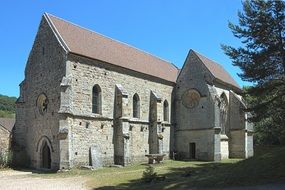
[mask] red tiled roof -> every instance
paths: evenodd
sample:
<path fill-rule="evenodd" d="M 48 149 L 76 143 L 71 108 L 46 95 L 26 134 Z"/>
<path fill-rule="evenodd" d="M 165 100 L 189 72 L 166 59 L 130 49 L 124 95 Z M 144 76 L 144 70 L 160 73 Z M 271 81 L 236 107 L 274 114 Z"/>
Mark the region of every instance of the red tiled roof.
<path fill-rule="evenodd" d="M 6 129 L 10 132 L 11 132 L 15 124 L 15 119 L 13 118 L 0 118 L 0 126 L 4 127 Z"/>
<path fill-rule="evenodd" d="M 192 50 L 198 57 L 212 74 L 213 74 L 214 77 L 220 80 L 225 83 L 229 84 L 239 89 L 241 89 L 240 87 L 227 71 L 219 64 L 200 54 Z"/>
<path fill-rule="evenodd" d="M 126 44 L 112 39 L 104 36 L 95 32 L 88 30 L 76 25 L 46 13 L 45 16 L 52 24 L 55 28 L 58 35 L 65 44 L 70 52 L 106 62 L 115 65 L 156 77 L 172 82 L 176 82 L 178 70 L 174 65 L 150 54 L 130 46 Z"/>

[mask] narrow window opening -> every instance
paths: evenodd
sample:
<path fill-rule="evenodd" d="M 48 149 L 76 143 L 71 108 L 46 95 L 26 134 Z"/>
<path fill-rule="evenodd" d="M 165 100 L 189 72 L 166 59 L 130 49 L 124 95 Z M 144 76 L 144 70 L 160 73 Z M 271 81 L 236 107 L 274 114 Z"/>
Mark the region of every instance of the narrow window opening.
<path fill-rule="evenodd" d="M 226 96 L 225 93 L 221 93 L 223 94 L 220 97 L 221 102 L 220 103 L 220 122 L 221 130 L 221 134 L 227 134 L 228 130 L 228 121 L 227 123 L 228 119 L 228 101 Z"/>
<path fill-rule="evenodd" d="M 163 120 L 169 122 L 169 105 L 167 101 L 168 100 L 165 100 L 163 105 L 163 109 L 164 115 Z"/>
<path fill-rule="evenodd" d="M 139 118 L 140 116 L 140 100 L 138 94 L 135 94 L 133 97 L 133 117 L 135 118 Z"/>
<path fill-rule="evenodd" d="M 99 86 L 100 85 L 96 85 L 93 87 L 92 94 L 92 113 L 100 114 L 101 112 L 101 90 Z"/>
<path fill-rule="evenodd" d="M 190 158 L 191 159 L 196 159 L 196 144 L 194 143 L 189 143 L 189 150 L 190 156 L 189 154 Z"/>

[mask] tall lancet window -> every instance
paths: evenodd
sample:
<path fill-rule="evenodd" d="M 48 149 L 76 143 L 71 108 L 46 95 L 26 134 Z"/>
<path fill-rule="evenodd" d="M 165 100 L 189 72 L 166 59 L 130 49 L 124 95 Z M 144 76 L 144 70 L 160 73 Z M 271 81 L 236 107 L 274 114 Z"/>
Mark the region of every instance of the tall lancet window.
<path fill-rule="evenodd" d="M 169 105 L 166 99 L 163 104 L 163 114 L 164 118 L 163 116 L 163 121 L 165 121 L 169 122 Z"/>
<path fill-rule="evenodd" d="M 140 118 L 140 100 L 138 94 L 135 94 L 133 97 L 133 117 L 136 118 Z"/>
<path fill-rule="evenodd" d="M 92 113 L 101 114 L 101 90 L 100 86 L 96 84 L 96 85 L 93 86 L 92 93 Z"/>
<path fill-rule="evenodd" d="M 227 134 L 228 132 L 228 106 L 229 108 L 228 103 L 228 101 L 226 96 L 225 93 L 221 93 L 223 94 L 220 97 L 221 102 L 220 103 L 220 122 L 221 130 L 221 134 Z"/>

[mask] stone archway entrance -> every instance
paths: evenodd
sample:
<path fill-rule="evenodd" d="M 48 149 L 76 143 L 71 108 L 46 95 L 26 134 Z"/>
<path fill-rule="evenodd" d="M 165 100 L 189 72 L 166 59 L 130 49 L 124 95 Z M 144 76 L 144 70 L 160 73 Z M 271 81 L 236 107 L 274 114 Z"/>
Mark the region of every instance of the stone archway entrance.
<path fill-rule="evenodd" d="M 42 168 L 47 169 L 51 169 L 51 151 L 49 147 L 46 142 L 43 144 L 42 151 Z"/>
<path fill-rule="evenodd" d="M 38 142 L 36 152 L 37 150 L 37 157 L 36 155 L 37 162 L 36 167 L 39 169 L 53 169 L 52 158 L 52 154 L 54 151 L 51 142 L 47 136 L 42 136 L 39 140 Z"/>

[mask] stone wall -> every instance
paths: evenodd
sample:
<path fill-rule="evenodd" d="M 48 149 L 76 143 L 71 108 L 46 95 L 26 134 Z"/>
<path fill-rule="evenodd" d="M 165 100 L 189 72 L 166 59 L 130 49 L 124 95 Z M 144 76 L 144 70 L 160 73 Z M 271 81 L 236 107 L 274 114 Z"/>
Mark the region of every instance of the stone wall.
<path fill-rule="evenodd" d="M 177 131 L 176 134 L 176 140 L 177 148 L 176 146 L 177 154 L 177 158 L 180 159 L 190 159 L 190 150 L 189 152 L 190 147 L 190 143 L 195 143 L 196 149 L 196 154 L 195 159 L 202 160 L 214 160 L 214 131 L 213 129 L 210 129 L 206 130 L 184 130 L 183 132 Z"/>
<path fill-rule="evenodd" d="M 131 163 L 145 161 L 145 154 L 166 154 L 167 158 L 172 151 L 178 152 L 183 160 L 190 158 L 190 146 L 196 146 L 195 158 L 202 160 L 218 160 L 229 156 L 246 157 L 252 155 L 252 135 L 247 127 L 245 114 L 241 111 L 242 103 L 240 96 L 233 93 L 228 86 L 219 83 L 211 73 L 193 52 L 190 52 L 178 77 L 176 84 L 164 80 L 107 63 L 71 53 L 67 53 L 57 36 L 49 20 L 44 16 L 41 23 L 25 69 L 25 79 L 20 85 L 20 96 L 17 102 L 16 121 L 13 138 L 14 159 L 19 161 L 26 157 L 31 167 L 42 168 L 42 146 L 46 145 L 50 148 L 52 169 L 61 169 L 96 163 L 95 167 L 113 164 L 127 165 Z M 221 134 L 221 126 L 219 106 L 219 98 L 223 92 L 226 96 L 230 107 L 228 121 L 230 130 L 225 139 Z M 92 89 L 96 84 L 101 90 L 99 113 L 92 113 Z M 133 118 L 133 98 L 135 94 L 139 96 L 139 118 Z M 163 101 L 168 101 L 169 121 L 163 121 Z M 47 99 L 39 104 L 40 95 Z M 197 99 L 194 103 L 188 100 L 192 98 Z"/>
<path fill-rule="evenodd" d="M 213 98 L 207 83 L 211 83 L 213 79 L 209 72 L 205 67 L 200 61 L 197 56 L 190 51 L 190 52 L 186 59 L 185 63 L 179 76 L 177 82 L 175 97 L 175 119 L 176 123 L 175 130 L 175 151 L 177 151 L 181 159 L 189 159 L 190 155 L 190 143 L 195 143 L 196 149 L 196 159 L 203 160 L 214 160 L 215 156 L 215 137 L 214 139 L 215 131 L 214 129 L 215 125 L 215 114 Z M 188 90 L 193 90 L 198 92 L 200 96 L 198 104 L 192 107 L 187 107 L 184 102 L 183 98 L 184 94 L 186 94 Z"/>
<path fill-rule="evenodd" d="M 9 151 L 11 138 L 10 139 L 11 135 L 10 137 L 10 132 L 1 126 L 0 127 L 0 154 L 5 152 Z"/>
<path fill-rule="evenodd" d="M 246 124 L 245 113 L 243 109 L 245 105 L 242 101 L 241 97 L 233 92 L 231 88 L 215 79 L 215 78 L 196 55 L 196 54 L 190 51 L 177 81 L 175 97 L 175 119 L 176 123 L 175 130 L 175 150 L 184 158 L 190 158 L 190 143 L 196 143 L 196 158 L 202 160 L 216 160 L 225 159 L 229 157 L 246 157 L 248 151 L 252 156 L 252 136 L 250 135 L 247 137 L 245 128 Z M 183 98 L 188 91 L 195 91 L 199 93 L 199 100 L 197 104 L 193 106 L 188 102 L 192 108 L 187 107 L 187 98 L 186 100 L 186 104 Z M 221 98 L 224 93 L 227 107 L 226 118 L 220 110 L 221 108 Z M 222 132 L 222 126 L 225 126 L 225 133 Z M 213 132 L 208 134 L 207 130 Z M 194 98 L 190 96 L 189 99 Z"/>
<path fill-rule="evenodd" d="M 52 169 L 57 169 L 59 166 L 59 141 L 57 140 L 57 136 L 59 128 L 59 121 L 60 115 L 58 114 L 60 103 L 60 86 L 62 79 L 65 74 L 65 52 L 61 45 L 60 45 L 47 20 L 43 17 L 31 51 L 27 63 L 25 71 L 25 78 L 20 87 L 20 96 L 17 102 L 16 117 L 16 121 L 13 138 L 13 143 L 15 162 L 25 160 L 25 164 L 29 162 L 30 166 L 38 168 L 41 167 L 41 147 L 39 147 L 40 141 L 44 139 L 49 143 L 51 154 L 51 165 Z M 42 114 L 39 109 L 39 105 L 37 105 L 37 100 L 40 94 L 44 94 L 48 100 L 47 110 Z M 26 156 L 27 160 L 23 158 Z"/>
<path fill-rule="evenodd" d="M 69 128 L 69 154 L 72 165 L 90 164 L 90 148 L 93 146 L 98 146 L 99 154 L 102 159 L 102 164 L 105 165 L 114 163 L 114 146 L 124 149 L 118 150 L 118 154 L 123 154 L 128 153 L 126 162 L 130 163 L 142 161 L 146 161 L 145 154 L 149 154 L 150 140 L 150 125 L 151 93 L 153 92 L 161 98 L 161 102 L 157 104 L 157 121 L 162 124 L 156 126 L 157 130 L 157 134 L 162 134 L 163 138 L 161 146 L 161 153 L 169 154 L 170 146 L 170 122 L 163 121 L 163 100 L 169 101 L 169 115 L 171 115 L 171 104 L 172 100 L 171 97 L 174 84 L 156 78 L 98 61 L 75 55 L 70 54 L 67 63 L 67 78 L 70 79 L 70 89 L 60 95 L 70 102 L 61 113 L 71 114 L 72 117 Z M 127 95 L 124 99 L 124 105 L 122 109 L 123 114 L 118 117 L 124 121 L 114 120 L 116 114 L 115 111 L 117 104 L 115 96 L 116 92 L 116 85 L 119 85 Z M 92 89 L 94 85 L 99 85 L 102 93 L 101 107 L 101 114 L 92 113 Z M 140 118 L 132 118 L 133 98 L 134 94 L 138 94 L 140 101 Z M 89 124 L 89 128 L 85 127 L 87 121 Z M 120 134 L 114 131 L 121 130 Z M 123 140 L 124 144 L 120 144 Z M 169 117 L 171 122 L 171 116 Z"/>

